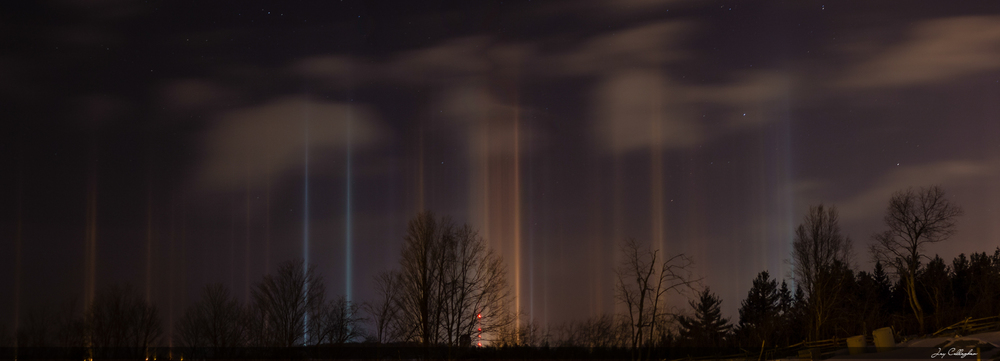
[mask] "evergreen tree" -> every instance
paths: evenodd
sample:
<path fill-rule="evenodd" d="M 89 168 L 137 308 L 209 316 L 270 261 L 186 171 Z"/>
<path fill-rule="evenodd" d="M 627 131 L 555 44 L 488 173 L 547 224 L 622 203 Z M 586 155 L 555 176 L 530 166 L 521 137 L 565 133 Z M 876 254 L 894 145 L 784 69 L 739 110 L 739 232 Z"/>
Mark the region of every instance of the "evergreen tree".
<path fill-rule="evenodd" d="M 953 303 L 953 293 L 951 283 L 950 271 L 942 258 L 936 255 L 934 259 L 922 270 L 918 276 L 919 285 L 922 291 L 920 296 L 926 298 L 926 303 L 930 306 L 928 310 L 931 314 L 931 319 L 934 329 L 938 329 L 946 326 L 952 323 L 951 311 Z"/>
<path fill-rule="evenodd" d="M 883 266 L 880 262 L 876 261 L 872 275 L 877 287 L 879 291 L 880 299 L 884 300 L 888 299 L 892 291 L 892 283 Z"/>
<path fill-rule="evenodd" d="M 779 290 L 779 310 L 783 317 L 791 310 L 793 303 L 793 297 L 791 292 L 788 287 L 787 283 L 783 279 L 781 286 Z"/>
<path fill-rule="evenodd" d="M 766 347 L 775 346 L 776 331 L 779 325 L 781 313 L 781 299 L 776 280 L 770 279 L 767 271 L 761 271 L 755 279 L 746 299 L 742 302 L 739 311 L 740 319 L 737 328 L 738 339 L 746 346 L 755 347 L 762 345 Z"/>
<path fill-rule="evenodd" d="M 699 294 L 698 302 L 688 301 L 694 311 L 694 317 L 681 316 L 678 318 L 681 328 L 680 337 L 692 347 L 715 347 L 723 345 L 732 327 L 728 319 L 721 316 L 721 299 L 707 288 Z"/>
<path fill-rule="evenodd" d="M 956 307 L 960 309 L 965 310 L 968 306 L 968 294 L 970 283 L 970 272 L 968 259 L 963 252 L 952 261 L 952 280 L 953 292 L 955 299 Z"/>
<path fill-rule="evenodd" d="M 790 306 L 788 310 L 784 315 L 784 337 L 783 342 L 786 344 L 794 344 L 805 340 L 808 334 L 808 310 L 807 297 L 802 287 L 796 285 L 794 294 L 791 298 Z"/>

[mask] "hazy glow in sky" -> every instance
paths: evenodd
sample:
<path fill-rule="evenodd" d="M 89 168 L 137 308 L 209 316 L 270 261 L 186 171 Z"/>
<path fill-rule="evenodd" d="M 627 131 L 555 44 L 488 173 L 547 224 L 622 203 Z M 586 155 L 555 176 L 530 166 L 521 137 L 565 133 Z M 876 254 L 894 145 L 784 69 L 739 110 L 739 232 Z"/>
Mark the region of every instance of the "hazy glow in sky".
<path fill-rule="evenodd" d="M 440 2 L 347 1 L 305 5 L 281 2 L 143 3 L 112 1 L 29 2 L 0 13 L 0 97 L 5 108 L 0 134 L 0 250 L 0 307 L 0 325 L 11 324 L 17 310 L 60 297 L 86 298 L 91 289 L 131 281 L 157 303 L 169 324 L 208 282 L 224 282 L 243 298 L 254 281 L 282 260 L 306 256 L 324 277 L 329 290 L 361 302 L 373 296 L 372 275 L 396 266 L 406 221 L 423 208 L 473 225 L 506 260 L 520 309 L 541 322 L 558 323 L 614 310 L 613 285 L 620 241 L 630 236 L 671 254 L 685 252 L 697 263 L 694 272 L 723 299 L 723 312 L 732 317 L 759 270 L 787 279 L 793 230 L 809 206 L 822 203 L 839 208 L 844 233 L 853 238 L 856 268 L 871 269 L 867 246 L 892 192 L 911 186 L 941 185 L 965 211 L 955 238 L 930 250 L 949 260 L 959 253 L 990 251 L 1000 245 L 1000 191 L 1000 10 L 985 2 L 912 7 L 910 2 L 767 3 L 629 0 Z"/>

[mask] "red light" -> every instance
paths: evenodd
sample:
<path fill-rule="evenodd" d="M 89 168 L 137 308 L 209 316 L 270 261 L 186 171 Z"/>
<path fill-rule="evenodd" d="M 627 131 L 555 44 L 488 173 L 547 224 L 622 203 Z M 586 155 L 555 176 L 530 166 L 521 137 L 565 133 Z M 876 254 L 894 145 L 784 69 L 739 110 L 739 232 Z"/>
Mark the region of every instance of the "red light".
<path fill-rule="evenodd" d="M 477 336 L 480 338 L 482 338 L 482 336 L 480 335 Z"/>
<path fill-rule="evenodd" d="M 483 330 L 480 328 L 477 330 L 480 332 Z"/>
<path fill-rule="evenodd" d="M 481 341 L 479 344 L 478 342 L 478 346 L 481 347 L 482 347 Z"/>
<path fill-rule="evenodd" d="M 479 314 L 478 313 L 477 318 L 482 318 L 481 314 Z"/>

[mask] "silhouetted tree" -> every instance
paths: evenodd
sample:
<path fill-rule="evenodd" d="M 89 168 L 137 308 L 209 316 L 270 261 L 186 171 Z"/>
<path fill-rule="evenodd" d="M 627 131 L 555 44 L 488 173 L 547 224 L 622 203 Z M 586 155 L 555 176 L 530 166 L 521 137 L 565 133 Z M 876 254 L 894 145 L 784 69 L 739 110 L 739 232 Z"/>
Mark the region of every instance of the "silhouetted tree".
<path fill-rule="evenodd" d="M 18 329 L 13 331 L 12 340 L 19 347 L 83 347 L 88 345 L 88 330 L 83 308 L 75 297 L 61 303 L 57 308 L 52 308 L 47 303 L 36 304 L 29 310 Z"/>
<path fill-rule="evenodd" d="M 776 280 L 770 279 L 767 271 L 762 271 L 755 278 L 746 298 L 741 304 L 739 311 L 739 322 L 736 328 L 736 333 L 741 343 L 746 346 L 757 347 L 773 347 L 776 343 L 776 334 L 779 328 L 783 326 L 781 304 L 781 297 Z"/>
<path fill-rule="evenodd" d="M 630 344 L 630 327 L 627 319 L 608 314 L 603 314 L 599 316 L 592 317 L 580 322 L 572 322 L 565 324 L 558 328 L 555 336 L 556 344 L 561 347 L 584 347 L 593 348 L 626 347 Z"/>
<path fill-rule="evenodd" d="M 369 315 L 368 320 L 372 321 L 374 342 L 385 343 L 397 340 L 401 336 L 401 332 L 399 328 L 399 308 L 397 305 L 398 300 L 399 276 L 398 272 L 392 271 L 384 271 L 375 276 L 375 286 L 378 298 L 373 303 L 367 303 L 362 306 L 365 312 Z"/>
<path fill-rule="evenodd" d="M 829 332 L 824 336 L 848 337 L 860 333 L 856 306 L 859 289 L 854 271 L 845 264 L 838 260 L 834 262 L 830 268 L 824 271 L 823 277 L 830 280 L 830 284 L 837 285 L 836 289 L 841 293 L 834 300 L 830 307 L 831 308 L 828 328 Z"/>
<path fill-rule="evenodd" d="M 825 208 L 822 204 L 810 208 L 802 223 L 796 230 L 793 245 L 793 259 L 796 282 L 804 291 L 807 298 L 810 329 L 809 333 L 812 339 L 820 339 L 824 334 L 824 327 L 837 307 L 842 303 L 843 277 L 836 277 L 835 263 L 847 265 L 851 247 L 851 240 L 840 234 L 838 215 L 835 207 Z"/>
<path fill-rule="evenodd" d="M 247 325 L 249 321 L 243 307 L 226 286 L 220 283 L 205 285 L 200 301 L 188 307 L 178 323 L 176 334 L 180 346 L 194 349 L 201 348 L 220 348 L 237 347 L 246 345 L 248 333 Z"/>
<path fill-rule="evenodd" d="M 313 332 L 317 344 L 342 344 L 353 341 L 362 336 L 362 332 L 360 328 L 360 323 L 364 321 L 358 314 L 358 306 L 349 301 L 342 296 L 325 304 L 313 318 L 312 326 L 316 328 Z"/>
<path fill-rule="evenodd" d="M 925 331 L 924 311 L 918 299 L 916 278 L 920 269 L 922 258 L 928 258 L 924 253 L 924 247 L 928 244 L 944 241 L 956 232 L 955 221 L 963 213 L 961 208 L 946 199 L 944 191 L 938 186 L 916 189 L 911 188 L 896 193 L 891 197 L 883 220 L 889 229 L 873 236 L 875 243 L 871 245 L 870 251 L 874 258 L 894 270 L 900 278 L 909 306 L 916 319 L 920 333 Z"/>
<path fill-rule="evenodd" d="M 450 264 L 443 265 L 442 280 L 442 321 L 443 341 L 450 345 L 457 345 L 461 336 L 478 332 L 490 333 L 512 324 L 517 324 L 516 319 L 519 315 L 502 316 L 510 313 L 510 291 L 507 284 L 507 275 L 506 268 L 500 256 L 487 247 L 485 240 L 474 230 L 466 224 L 455 229 L 451 238 L 453 243 L 445 243 L 445 260 L 451 260 Z"/>
<path fill-rule="evenodd" d="M 967 311 L 970 317 L 985 317 L 1000 314 L 1000 308 L 998 302 L 1000 298 L 1000 249 L 991 256 L 984 252 L 971 254 L 969 259 L 967 292 Z"/>
<path fill-rule="evenodd" d="M 789 340 L 793 330 L 791 326 L 793 325 L 793 319 L 792 321 L 794 302 L 794 297 L 788 286 L 787 282 L 783 280 L 778 291 L 778 309 L 781 315 L 778 329 L 775 336 L 776 345 L 789 345 Z"/>
<path fill-rule="evenodd" d="M 875 270 L 871 273 L 862 271 L 857 274 L 856 279 L 857 290 L 854 292 L 853 303 L 854 314 L 858 317 L 858 321 L 860 321 L 859 330 L 861 334 L 868 334 L 873 330 L 878 328 L 887 326 L 889 323 L 889 318 L 887 306 L 889 299 L 891 285 L 882 269 L 880 264 L 876 264 Z"/>
<path fill-rule="evenodd" d="M 680 336 L 688 346 L 699 347 L 710 347 L 721 346 L 726 341 L 726 337 L 732 328 L 728 319 L 721 316 L 721 299 L 711 292 L 709 288 L 705 288 L 699 295 L 698 302 L 692 300 L 688 302 L 694 311 L 694 317 L 679 316 L 678 321 L 681 327 Z"/>
<path fill-rule="evenodd" d="M 399 288 L 396 304 L 399 308 L 398 322 L 405 339 L 420 342 L 425 345 L 441 344 L 457 345 L 462 335 L 471 334 L 480 327 L 485 334 L 497 330 L 515 319 L 509 315 L 510 292 L 507 283 L 506 268 L 498 255 L 488 248 L 478 233 L 467 226 L 456 228 L 447 217 L 439 220 L 430 212 L 423 212 L 409 222 L 400 263 Z"/>
<path fill-rule="evenodd" d="M 282 347 L 298 346 L 315 343 L 317 339 L 307 337 L 307 317 L 315 318 L 324 302 L 324 287 L 321 277 L 315 274 L 315 268 L 312 264 L 307 270 L 303 260 L 293 260 L 282 263 L 274 274 L 265 275 L 261 281 L 255 285 L 251 292 L 251 301 L 248 320 L 251 332 L 250 337 L 250 344 L 255 346 Z"/>
<path fill-rule="evenodd" d="M 953 259 L 951 270 L 952 283 L 956 306 L 959 309 L 965 310 L 969 306 L 968 301 L 968 295 L 971 284 L 971 273 L 968 259 L 963 252 Z"/>
<path fill-rule="evenodd" d="M 806 339 L 809 331 L 808 324 L 809 315 L 808 310 L 808 302 L 806 294 L 801 286 L 797 286 L 791 298 L 790 306 L 785 316 L 785 326 L 783 330 L 784 341 L 787 345 L 797 343 Z"/>
<path fill-rule="evenodd" d="M 680 294 L 684 291 L 693 289 L 692 285 L 696 282 L 690 272 L 693 262 L 683 254 L 674 255 L 661 260 L 658 251 L 642 247 L 633 239 L 627 239 L 622 246 L 623 260 L 617 269 L 616 298 L 626 306 L 630 329 L 630 347 L 635 351 L 645 344 L 651 345 L 658 330 L 667 316 L 665 304 L 668 293 Z M 634 354 L 635 358 L 641 358 L 641 354 Z"/>
<path fill-rule="evenodd" d="M 501 347 L 539 347 L 548 344 L 550 336 L 537 323 L 530 320 L 525 320 L 518 324 L 514 322 L 509 323 L 506 327 L 500 328 L 490 346 Z M 471 335 L 473 343 L 478 344 L 475 340 L 477 335 Z"/>
<path fill-rule="evenodd" d="M 934 326 L 936 330 L 952 323 L 951 311 L 953 303 L 953 291 L 949 268 L 945 263 L 943 259 L 936 255 L 918 275 L 918 282 L 922 291 L 922 295 L 931 307 L 931 313 L 934 319 Z"/>
<path fill-rule="evenodd" d="M 96 354 L 119 358 L 123 356 L 128 357 L 144 357 L 148 348 L 152 346 L 162 333 L 161 323 L 158 312 L 155 306 L 147 303 L 136 289 L 130 285 L 116 285 L 105 289 L 97 295 L 86 313 L 86 319 L 89 343 L 94 349 Z"/>

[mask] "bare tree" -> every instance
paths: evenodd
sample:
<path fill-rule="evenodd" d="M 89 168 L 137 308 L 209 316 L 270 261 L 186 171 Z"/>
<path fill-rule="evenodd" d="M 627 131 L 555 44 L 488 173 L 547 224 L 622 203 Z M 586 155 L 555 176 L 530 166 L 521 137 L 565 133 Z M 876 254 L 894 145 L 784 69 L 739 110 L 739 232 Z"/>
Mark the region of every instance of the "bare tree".
<path fill-rule="evenodd" d="M 455 230 L 453 237 L 454 243 L 446 252 L 454 255 L 445 258 L 453 260 L 452 264 L 447 266 L 443 275 L 447 287 L 444 293 L 444 339 L 451 345 L 456 345 L 462 335 L 469 335 L 473 333 L 490 333 L 515 321 L 499 316 L 509 311 L 510 294 L 507 282 L 507 272 L 502 260 L 497 254 L 487 247 L 484 239 L 467 224 Z"/>
<path fill-rule="evenodd" d="M 399 321 L 406 340 L 416 340 L 428 346 L 436 341 L 434 326 L 436 322 L 432 317 L 436 311 L 433 306 L 437 296 L 436 281 L 439 277 L 433 264 L 434 260 L 441 257 L 440 239 L 450 232 L 450 223 L 439 225 L 434 215 L 428 212 L 423 212 L 409 222 L 400 264 L 401 268 L 399 284 L 401 290 L 397 303 L 401 313 Z"/>
<path fill-rule="evenodd" d="M 658 331 L 666 317 L 666 298 L 669 293 L 679 294 L 688 290 L 694 290 L 693 285 L 699 281 L 694 279 L 690 272 L 693 262 L 683 254 L 673 255 L 662 261 L 659 257 L 659 251 L 640 246 L 635 239 L 627 239 L 622 246 L 623 260 L 617 269 L 616 298 L 626 306 L 630 333 L 629 345 L 635 352 L 644 345 L 651 346 Z M 641 351 L 634 356 L 641 359 Z"/>
<path fill-rule="evenodd" d="M 456 228 L 447 217 L 439 220 L 431 213 L 425 211 L 410 221 L 400 261 L 401 269 L 397 283 L 399 291 L 396 303 L 400 311 L 398 324 L 405 339 L 420 342 L 425 345 L 442 344 L 457 345 L 461 337 L 481 328 L 484 333 L 497 329 L 512 321 L 511 317 L 504 317 L 509 310 L 510 295 L 506 277 L 506 268 L 498 255 L 488 248 L 478 233 L 467 226 Z"/>
<path fill-rule="evenodd" d="M 304 260 L 292 260 L 281 264 L 274 275 L 266 275 L 254 288 L 251 293 L 251 303 L 248 320 L 252 331 L 250 343 L 257 346 L 280 347 L 290 347 L 316 343 L 315 338 L 310 338 L 307 332 L 308 317 L 315 317 L 323 304 L 325 289 L 321 278 L 316 273 L 313 265 L 306 270 Z"/>
<path fill-rule="evenodd" d="M 807 297 L 810 316 L 810 331 L 812 339 L 819 339 L 823 332 L 823 327 L 827 322 L 840 299 L 841 278 L 835 276 L 835 267 L 848 265 L 851 248 L 851 241 L 840 233 L 838 214 L 835 207 L 826 208 L 822 204 L 812 207 L 796 230 L 793 245 L 793 258 L 795 279 Z"/>
<path fill-rule="evenodd" d="M 376 291 L 378 294 L 378 299 L 372 303 L 367 303 L 362 306 L 365 312 L 369 315 L 368 319 L 372 322 L 374 334 L 374 340 L 379 343 L 385 343 L 394 341 L 399 337 L 398 322 L 398 317 L 399 309 L 396 304 L 398 295 L 398 287 L 399 273 L 395 271 L 386 271 L 375 276 Z"/>
<path fill-rule="evenodd" d="M 90 344 L 97 354 L 133 357 L 144 356 L 146 352 L 162 334 L 161 322 L 156 307 L 147 303 L 137 290 L 129 285 L 119 286 L 115 285 L 106 289 L 96 297 L 87 312 L 86 317 Z"/>
<path fill-rule="evenodd" d="M 912 188 L 897 192 L 891 197 L 883 220 L 888 229 L 872 236 L 875 243 L 870 246 L 870 252 L 876 260 L 895 270 L 901 281 L 910 307 L 920 327 L 920 332 L 924 332 L 925 321 L 923 308 L 918 300 L 916 288 L 916 278 L 921 266 L 921 259 L 928 258 L 924 249 L 927 244 L 943 242 L 956 232 L 956 219 L 963 214 L 962 209 L 945 198 L 945 193 L 938 185 L 916 190 Z"/>
<path fill-rule="evenodd" d="M 550 336 L 546 330 L 541 329 L 538 323 L 530 320 L 524 320 L 518 325 L 512 322 L 494 332 L 495 335 L 492 341 L 492 346 L 501 347 L 540 347 L 549 343 Z"/>
<path fill-rule="evenodd" d="M 179 321 L 177 330 L 180 346 L 191 348 L 199 348 L 203 347 L 220 348 L 244 346 L 246 342 L 247 332 L 245 311 L 239 302 L 223 284 L 218 283 L 205 286 L 201 299 L 198 303 L 191 305 Z"/>
<path fill-rule="evenodd" d="M 342 296 L 325 304 L 313 318 L 314 322 L 311 322 L 316 340 L 315 344 L 342 344 L 353 341 L 360 337 L 362 333 L 359 325 L 363 320 L 358 314 L 359 307 Z"/>
<path fill-rule="evenodd" d="M 555 338 L 557 346 L 564 347 L 585 347 L 592 348 L 627 347 L 630 343 L 630 325 L 627 319 L 609 314 L 602 314 L 580 322 L 573 322 L 565 324 L 558 328 Z"/>

